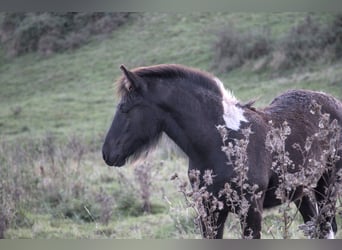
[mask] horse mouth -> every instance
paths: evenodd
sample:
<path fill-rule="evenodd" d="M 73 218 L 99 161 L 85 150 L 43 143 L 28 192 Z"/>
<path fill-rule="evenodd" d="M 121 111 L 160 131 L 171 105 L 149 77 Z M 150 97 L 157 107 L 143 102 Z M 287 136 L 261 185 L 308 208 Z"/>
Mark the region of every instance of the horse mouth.
<path fill-rule="evenodd" d="M 125 157 L 118 155 L 112 158 L 108 158 L 108 159 L 104 157 L 104 160 L 105 162 L 108 166 L 121 167 L 124 165 L 125 165 L 126 161 L 126 157 Z"/>
<path fill-rule="evenodd" d="M 121 166 L 125 165 L 126 161 L 124 158 L 123 160 L 119 160 L 115 162 L 112 166 L 117 167 L 123 167 Z"/>

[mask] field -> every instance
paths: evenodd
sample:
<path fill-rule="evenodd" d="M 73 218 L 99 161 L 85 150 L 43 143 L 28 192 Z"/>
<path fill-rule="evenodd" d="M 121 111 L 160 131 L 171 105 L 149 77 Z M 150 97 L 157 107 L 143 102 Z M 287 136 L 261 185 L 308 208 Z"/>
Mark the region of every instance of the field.
<path fill-rule="evenodd" d="M 44 57 L 34 53 L 12 58 L 4 58 L 0 50 L 0 181 L 0 233 L 5 238 L 83 238 L 163 238 L 200 238 L 199 230 L 195 230 L 193 210 L 188 207 L 175 181 L 169 179 L 176 172 L 182 180 L 187 180 L 187 159 L 167 138 L 163 138 L 159 147 L 144 160 L 119 169 L 107 167 L 102 159 L 101 148 L 104 137 L 113 117 L 117 101 L 114 82 L 120 75 L 119 65 L 124 64 L 129 68 L 162 63 L 179 63 L 211 72 L 220 78 L 227 88 L 232 90 L 236 97 L 243 102 L 257 98 L 256 106 L 261 107 L 270 102 L 273 98 L 287 89 L 302 88 L 328 92 L 342 99 L 342 61 L 325 57 L 294 68 L 283 69 L 261 68 L 263 58 L 249 61 L 230 71 L 222 72 L 215 67 L 214 56 L 214 44 L 222 27 L 231 26 L 242 32 L 267 27 L 272 38 L 279 39 L 293 27 L 304 20 L 309 14 L 303 13 L 254 14 L 250 13 L 194 13 L 190 14 L 160 13 L 137 13 L 132 19 L 104 39 L 96 39 L 78 49 Z M 264 213 L 263 238 L 283 238 L 282 220 L 277 208 Z M 225 231 L 225 238 L 239 238 L 238 222 L 231 215 Z M 298 214 L 291 227 L 290 238 L 306 238 L 297 226 L 303 222 Z M 330 14 L 311 14 L 312 18 L 323 23 L 329 23 L 333 18 Z M 342 238 L 342 219 L 337 215 L 339 230 L 336 238 Z"/>

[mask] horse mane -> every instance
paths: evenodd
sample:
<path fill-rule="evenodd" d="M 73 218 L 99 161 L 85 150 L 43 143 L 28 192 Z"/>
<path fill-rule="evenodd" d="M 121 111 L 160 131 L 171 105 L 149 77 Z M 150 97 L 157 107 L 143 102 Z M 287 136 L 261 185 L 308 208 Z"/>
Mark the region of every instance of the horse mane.
<path fill-rule="evenodd" d="M 241 107 L 254 111 L 257 111 L 257 109 L 254 105 L 257 101 L 259 99 L 253 99 L 247 102 L 248 103 L 241 104 L 240 103 Z"/>
<path fill-rule="evenodd" d="M 189 67 L 181 65 L 175 64 L 162 64 L 158 65 L 144 67 L 137 67 L 131 71 L 140 77 L 145 78 L 161 78 L 166 79 L 183 78 L 192 80 L 188 82 L 193 82 L 197 85 L 215 92 L 215 93 L 219 94 L 220 90 L 216 84 L 214 80 L 215 76 L 211 75 L 210 73 Z M 126 77 L 121 76 L 117 82 L 118 91 L 119 97 L 127 93 L 125 86 Z"/>
<path fill-rule="evenodd" d="M 189 83 L 193 83 L 196 84 L 196 87 L 201 87 L 208 90 L 213 92 L 218 95 L 220 95 L 224 98 L 231 104 L 239 104 L 240 107 L 256 111 L 256 108 L 253 106 L 256 100 L 251 100 L 244 104 L 240 104 L 231 91 L 225 89 L 223 83 L 215 76 L 205 71 L 177 64 L 161 64 L 157 65 L 143 67 L 139 67 L 132 70 L 132 72 L 142 78 L 147 79 L 156 78 L 169 79 L 173 79 L 180 78 L 189 79 Z M 127 90 L 125 86 L 126 79 L 125 76 L 121 76 L 117 82 L 117 91 L 119 96 L 123 96 L 127 94 Z M 184 86 L 188 88 L 193 88 L 194 86 L 190 85 Z"/>

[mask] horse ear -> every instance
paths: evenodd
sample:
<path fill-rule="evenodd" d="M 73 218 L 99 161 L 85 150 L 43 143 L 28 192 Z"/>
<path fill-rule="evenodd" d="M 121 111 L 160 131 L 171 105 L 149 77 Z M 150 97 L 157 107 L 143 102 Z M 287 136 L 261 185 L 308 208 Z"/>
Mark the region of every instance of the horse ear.
<path fill-rule="evenodd" d="M 138 88 L 139 87 L 139 83 L 140 81 L 139 76 L 138 76 L 134 73 L 128 70 L 127 69 L 124 65 L 121 65 L 120 68 L 121 72 L 122 71 L 126 78 L 125 84 L 124 85 L 128 92 L 129 91 L 133 91 L 133 90 Z"/>

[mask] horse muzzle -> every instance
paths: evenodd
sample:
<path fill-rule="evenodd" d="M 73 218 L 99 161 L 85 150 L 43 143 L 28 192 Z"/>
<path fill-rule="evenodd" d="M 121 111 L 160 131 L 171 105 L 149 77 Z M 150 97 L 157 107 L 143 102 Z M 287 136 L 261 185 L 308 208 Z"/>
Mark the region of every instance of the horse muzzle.
<path fill-rule="evenodd" d="M 105 153 L 103 150 L 103 159 L 108 166 L 111 166 L 120 167 L 124 165 L 126 161 L 125 157 L 122 156 L 118 154 L 111 154 Z"/>

